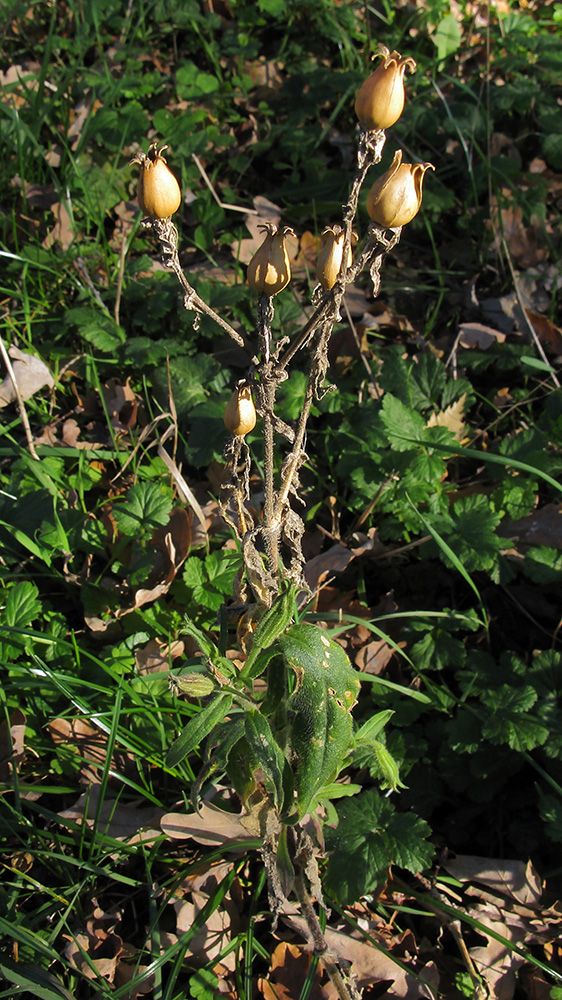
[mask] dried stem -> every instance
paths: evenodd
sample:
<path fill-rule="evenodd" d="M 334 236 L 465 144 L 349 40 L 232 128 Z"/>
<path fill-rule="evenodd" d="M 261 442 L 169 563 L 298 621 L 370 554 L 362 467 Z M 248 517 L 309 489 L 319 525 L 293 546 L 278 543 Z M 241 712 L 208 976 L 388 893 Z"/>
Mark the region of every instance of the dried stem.
<path fill-rule="evenodd" d="M 320 959 L 324 968 L 338 995 L 341 1000 L 360 1000 L 360 994 L 350 977 L 342 972 L 338 958 L 331 951 L 325 938 L 303 879 L 302 872 L 296 875 L 294 888 L 301 908 L 302 914 L 305 920 L 314 944 L 314 952 Z"/>
<path fill-rule="evenodd" d="M 243 334 L 237 331 L 201 299 L 186 277 L 179 262 L 177 230 L 170 219 L 147 221 L 160 241 L 166 266 L 174 272 L 184 292 L 184 306 L 213 319 L 252 359 L 252 368 L 248 377 L 257 395 L 257 408 L 263 420 L 264 464 L 264 500 L 263 519 L 257 527 L 252 523 L 245 506 L 249 496 L 249 453 L 246 449 L 240 474 L 241 451 L 228 444 L 225 453 L 227 476 L 221 496 L 221 509 L 241 541 L 248 578 L 258 602 L 269 606 L 279 589 L 281 546 L 286 544 L 291 554 L 290 570 L 284 570 L 297 584 L 302 581 L 302 558 L 301 542 L 304 526 L 301 518 L 291 507 L 290 496 L 299 500 L 299 470 L 306 458 L 305 447 L 307 423 L 314 400 L 321 398 L 330 388 L 323 385 L 328 367 L 327 353 L 329 340 L 335 325 L 339 322 L 346 287 L 367 267 L 370 271 L 376 296 L 380 285 L 380 271 L 385 256 L 398 242 L 401 230 L 386 230 L 372 224 L 353 265 L 347 266 L 360 193 L 370 167 L 380 162 L 386 137 L 384 131 L 366 132 L 360 128 L 356 169 L 347 203 L 343 209 L 344 240 L 341 269 L 333 288 L 323 293 L 311 317 L 284 352 L 287 339 L 283 337 L 274 345 L 271 325 L 273 317 L 272 297 L 261 293 L 258 300 L 257 334 L 259 345 L 258 354 L 254 353 Z M 277 388 L 288 376 L 288 368 L 295 355 L 304 348 L 309 348 L 311 359 L 304 402 L 295 431 L 283 424 L 275 414 Z M 279 490 L 275 486 L 275 431 L 284 435 L 293 444 L 282 465 Z"/>
<path fill-rule="evenodd" d="M 252 352 L 244 337 L 217 313 L 201 298 L 187 279 L 181 267 L 178 254 L 178 235 L 177 230 L 170 218 L 162 220 L 157 219 L 147 220 L 146 224 L 152 228 L 157 236 L 162 246 L 165 266 L 174 272 L 185 293 L 184 302 L 185 308 L 208 316 L 227 333 L 236 344 L 246 350 L 251 356 Z"/>

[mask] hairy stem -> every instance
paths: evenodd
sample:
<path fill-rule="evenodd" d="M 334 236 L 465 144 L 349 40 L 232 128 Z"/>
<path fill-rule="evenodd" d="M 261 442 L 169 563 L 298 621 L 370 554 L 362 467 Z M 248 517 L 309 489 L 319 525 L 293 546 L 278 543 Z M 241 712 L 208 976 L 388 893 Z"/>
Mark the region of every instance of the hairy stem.
<path fill-rule="evenodd" d="M 341 1000 L 360 1000 L 360 995 L 352 981 L 342 973 L 337 957 L 332 954 L 322 931 L 319 921 L 304 883 L 302 872 L 295 877 L 295 891 L 300 904 L 302 914 L 305 920 L 313 941 L 315 954 L 318 955 L 327 974 Z"/>

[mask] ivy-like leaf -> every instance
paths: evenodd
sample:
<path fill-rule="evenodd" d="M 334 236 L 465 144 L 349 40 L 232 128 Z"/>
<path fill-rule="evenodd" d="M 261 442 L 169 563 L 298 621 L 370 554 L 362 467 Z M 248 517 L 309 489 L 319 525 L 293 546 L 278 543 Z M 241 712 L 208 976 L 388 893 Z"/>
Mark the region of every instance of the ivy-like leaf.
<path fill-rule="evenodd" d="M 173 503 L 170 491 L 166 488 L 157 483 L 141 482 L 132 487 L 127 494 L 126 500 L 114 506 L 113 513 L 121 532 L 130 537 L 150 535 L 157 526 L 167 524 Z"/>
<path fill-rule="evenodd" d="M 396 863 L 415 874 L 430 864 L 435 849 L 425 839 L 431 832 L 427 823 L 411 813 L 396 814 L 390 800 L 381 797 L 374 789 L 367 789 L 357 798 L 345 799 L 338 807 L 339 825 L 335 828 L 325 827 L 326 849 L 330 852 L 325 882 L 326 891 L 342 905 L 353 903 L 363 895 L 373 890 L 378 882 L 386 878 L 391 864 Z"/>
<path fill-rule="evenodd" d="M 483 737 L 497 744 L 507 743 L 512 749 L 524 752 L 542 744 L 548 739 L 548 731 L 539 721 L 528 714 L 528 710 L 533 706 L 537 698 L 536 691 L 528 685 L 516 689 L 503 684 L 503 686 L 484 694 L 481 699 L 493 711 L 482 732 Z"/>

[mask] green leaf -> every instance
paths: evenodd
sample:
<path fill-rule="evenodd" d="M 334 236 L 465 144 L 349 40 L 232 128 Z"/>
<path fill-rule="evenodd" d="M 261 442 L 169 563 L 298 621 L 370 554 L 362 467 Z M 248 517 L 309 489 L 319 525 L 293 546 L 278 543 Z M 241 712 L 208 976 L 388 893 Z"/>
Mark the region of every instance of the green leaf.
<path fill-rule="evenodd" d="M 545 743 L 549 734 L 546 728 L 528 714 L 528 710 L 534 705 L 537 698 L 537 692 L 528 685 L 516 688 L 506 685 L 484 693 L 482 697 L 483 703 L 488 706 L 492 713 L 482 730 L 482 736 L 497 744 L 507 743 L 514 750 L 525 752 Z"/>
<path fill-rule="evenodd" d="M 278 643 L 287 664 L 294 671 L 296 683 L 295 689 L 289 700 L 289 709 L 295 714 L 291 729 L 290 741 L 295 771 L 295 784 L 300 815 L 304 815 L 308 810 L 314 797 L 327 782 L 335 779 L 352 747 L 352 725 L 351 710 L 356 701 L 360 685 L 358 676 L 341 646 L 333 641 L 317 625 L 299 624 L 293 626 L 278 638 Z"/>
<path fill-rule="evenodd" d="M 182 579 L 191 592 L 188 599 L 190 603 L 216 612 L 224 602 L 226 597 L 232 594 L 234 581 L 242 561 L 241 554 L 236 551 L 223 550 L 206 556 L 204 560 L 197 556 L 191 556 L 186 560 L 183 568 Z"/>
<path fill-rule="evenodd" d="M 77 331 L 81 337 L 102 353 L 111 354 L 115 352 L 119 346 L 125 342 L 126 336 L 124 330 L 117 324 L 113 318 L 100 309 L 96 310 L 85 307 L 76 307 L 66 311 L 64 321 L 66 326 Z"/>
<path fill-rule="evenodd" d="M 232 704 L 232 696 L 226 693 L 220 693 L 194 717 L 190 720 L 180 735 L 174 742 L 166 756 L 165 762 L 167 767 L 172 768 L 182 761 L 195 747 L 199 745 L 224 718 Z"/>
<path fill-rule="evenodd" d="M 540 814 L 541 818 L 546 825 L 548 834 L 550 840 L 558 843 L 562 842 L 562 802 L 560 796 L 543 792 L 539 787 L 539 800 Z"/>
<path fill-rule="evenodd" d="M 462 40 L 461 29 L 458 19 L 452 14 L 447 14 L 441 20 L 431 38 L 437 49 L 437 55 L 439 60 L 444 60 L 459 49 Z"/>
<path fill-rule="evenodd" d="M 73 996 L 57 978 L 50 972 L 34 964 L 28 964 L 24 962 L 14 963 L 5 955 L 0 961 L 0 973 L 5 980 L 16 986 L 18 995 L 30 995 L 41 1000 L 73 1000 Z"/>
<path fill-rule="evenodd" d="M 267 609 L 257 626 L 253 635 L 253 645 L 243 670 L 243 676 L 253 676 L 251 670 L 252 666 L 262 650 L 268 649 L 290 624 L 295 608 L 295 591 L 293 587 L 289 587 L 277 597 L 271 608 Z"/>
<path fill-rule="evenodd" d="M 218 994 L 218 979 L 213 971 L 206 969 L 200 969 L 192 975 L 189 981 L 189 988 L 190 996 L 196 1000 L 215 1000 Z"/>
<path fill-rule="evenodd" d="M 38 598 L 38 587 L 30 581 L 21 581 L 9 587 L 4 603 L 3 614 L 3 625 L 22 630 L 29 626 L 42 612 L 42 606 Z M 21 644 L 26 644 L 26 639 L 23 635 L 20 640 L 20 645 L 12 645 L 7 641 L 0 643 L 0 659 L 5 661 L 16 658 L 21 652 Z"/>
<path fill-rule="evenodd" d="M 286 4 L 285 0 L 258 0 L 258 6 L 260 10 L 272 17 L 282 17 L 286 12 Z"/>
<path fill-rule="evenodd" d="M 561 579 L 562 567 L 562 553 L 556 549 L 541 546 L 528 549 L 525 553 L 525 557 L 520 567 L 525 576 L 539 584 L 554 584 Z"/>
<path fill-rule="evenodd" d="M 274 736 L 268 721 L 259 710 L 248 710 L 245 714 L 245 736 L 256 763 L 263 771 L 266 788 L 272 795 L 276 806 L 281 807 L 283 800 L 283 774 L 286 762 L 284 755 Z"/>
<path fill-rule="evenodd" d="M 278 393 L 278 397 L 281 404 L 281 414 L 284 419 L 289 420 L 296 420 L 301 412 L 303 407 L 305 397 L 307 378 L 303 372 L 295 371 L 290 376 L 285 382 L 281 383 Z"/>
<path fill-rule="evenodd" d="M 189 100 L 201 95 L 208 95 L 214 93 L 219 89 L 220 83 L 216 76 L 200 71 L 202 70 L 191 61 L 182 63 L 176 71 L 175 75 L 177 91 L 180 98 Z"/>
<path fill-rule="evenodd" d="M 169 490 L 157 483 L 141 482 L 131 488 L 127 495 L 126 500 L 115 504 L 113 511 L 114 516 L 122 533 L 130 537 L 151 535 L 155 528 L 168 523 L 169 517 L 173 504 L 172 496 Z"/>
<path fill-rule="evenodd" d="M 441 670 L 451 666 L 460 667 L 464 664 L 466 657 L 466 649 L 461 641 L 451 636 L 447 630 L 437 627 L 433 627 L 424 635 L 422 639 L 413 645 L 410 652 L 411 657 L 417 668 L 421 670 Z"/>
<path fill-rule="evenodd" d="M 408 408 L 399 400 L 389 394 L 384 395 L 380 416 L 386 431 L 387 440 L 391 447 L 399 451 L 412 450 L 418 440 L 422 439 L 425 431 L 425 421 L 420 414 Z"/>
<path fill-rule="evenodd" d="M 387 709 L 377 713 L 373 716 L 359 728 L 355 734 L 354 739 L 356 746 L 370 743 L 374 741 L 390 719 L 394 714 L 393 709 Z"/>
<path fill-rule="evenodd" d="M 386 880 L 390 864 L 396 863 L 416 874 L 431 863 L 435 848 L 424 840 L 431 832 L 427 823 L 410 813 L 396 815 L 392 803 L 372 789 L 365 789 L 359 797 L 344 800 L 338 807 L 339 822 L 337 828 L 325 827 L 326 846 L 329 856 L 325 884 L 327 892 L 343 905 L 350 904 L 374 889 L 378 882 Z"/>

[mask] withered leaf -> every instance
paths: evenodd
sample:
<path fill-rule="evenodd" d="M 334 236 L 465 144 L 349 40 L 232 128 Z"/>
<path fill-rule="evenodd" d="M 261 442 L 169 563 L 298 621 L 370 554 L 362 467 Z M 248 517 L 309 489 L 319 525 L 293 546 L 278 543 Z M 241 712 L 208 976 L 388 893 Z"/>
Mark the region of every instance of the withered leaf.
<path fill-rule="evenodd" d="M 54 379 L 47 365 L 39 358 L 34 355 L 23 352 L 13 345 L 8 352 L 12 361 L 12 365 L 17 386 L 23 400 L 30 398 L 37 392 L 45 386 L 52 387 L 54 383 Z M 4 407 L 16 399 L 16 394 L 10 377 L 6 376 L 0 385 L 0 408 Z"/>

